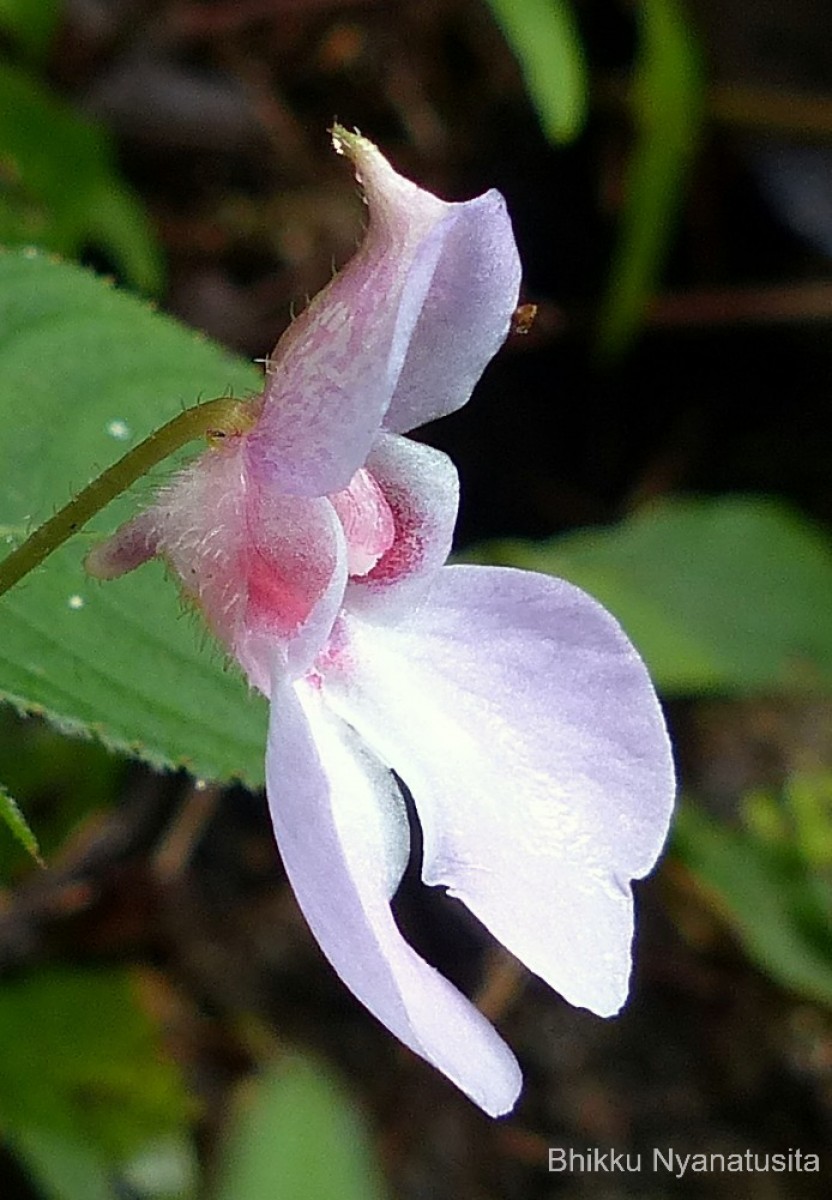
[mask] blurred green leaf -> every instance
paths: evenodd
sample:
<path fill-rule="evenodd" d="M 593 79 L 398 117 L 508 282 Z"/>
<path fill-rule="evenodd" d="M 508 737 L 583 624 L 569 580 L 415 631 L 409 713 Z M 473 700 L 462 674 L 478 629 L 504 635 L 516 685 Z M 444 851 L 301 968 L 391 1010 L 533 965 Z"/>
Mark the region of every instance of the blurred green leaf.
<path fill-rule="evenodd" d="M 761 842 L 741 830 L 732 829 L 712 819 L 691 802 L 685 802 L 677 810 L 673 848 L 738 935 L 752 960 L 784 986 L 824 1005 L 832 1005 L 832 892 L 806 870 L 806 865 L 790 847 Z"/>
<path fill-rule="evenodd" d="M 239 396 L 262 389 L 259 371 L 83 270 L 36 255 L 0 253 L 0 423 L 7 433 L 0 444 L 0 476 L 4 480 L 0 524 L 9 548 L 115 458 L 186 405 L 233 390 Z M 108 745 L 161 765 L 184 765 L 197 775 L 223 779 L 236 775 L 255 783 L 262 779 L 267 708 L 261 698 L 251 694 L 236 672 L 222 669 L 222 656 L 193 616 L 183 616 L 176 589 L 157 562 L 106 585 L 88 579 L 81 563 L 90 538 L 81 534 L 0 600 L 4 631 L 0 646 L 0 695 L 21 710 L 36 710 L 67 732 L 94 734 Z M 91 523 L 99 532 L 111 530 L 151 494 L 150 482 L 142 481 L 140 494 L 119 498 Z"/>
<path fill-rule="evenodd" d="M 613 612 L 641 652 L 659 689 L 667 693 L 748 692 L 768 690 L 829 691 L 832 686 L 832 553 L 827 536 L 786 507 L 761 498 L 732 497 L 667 501 L 646 509 L 616 527 L 575 533 L 543 542 L 504 541 L 480 547 L 468 557 L 560 575 L 585 589 Z"/>
<path fill-rule="evenodd" d="M 45 58 L 57 28 L 62 6 L 62 0 L 0 0 L 0 29 L 6 29 L 21 47 L 29 59 L 39 63 Z"/>
<path fill-rule="evenodd" d="M 380 1200 L 384 1194 L 366 1129 L 356 1109 L 322 1069 L 307 1059 L 293 1058 L 246 1088 L 243 1103 L 229 1134 L 221 1167 L 215 1200 Z"/>
<path fill-rule="evenodd" d="M 624 206 L 607 289 L 600 311 L 598 343 L 601 356 L 608 359 L 622 353 L 638 330 L 667 254 L 695 150 L 703 114 L 704 77 L 697 46 L 678 0 L 639 0 L 640 41 L 633 91 L 633 115 L 636 127 L 636 140 L 627 176 Z"/>
<path fill-rule="evenodd" d="M 5 979 L 0 996 L 0 1127 L 13 1140 L 52 1134 L 70 1149 L 79 1144 L 106 1163 L 116 1164 L 138 1151 L 151 1140 L 181 1129 L 189 1115 L 189 1104 L 177 1069 L 160 1055 L 158 1031 L 140 1008 L 127 973 L 112 970 L 76 971 L 54 969 L 18 979 Z"/>
<path fill-rule="evenodd" d="M 120 1173 L 135 1200 L 186 1200 L 195 1195 L 199 1173 L 199 1168 L 195 1149 L 191 1137 L 172 1136 L 149 1143 L 125 1165 Z"/>
<path fill-rule="evenodd" d="M 826 870 L 832 867 L 832 773 L 826 771 L 799 772 L 790 777 L 784 787 L 784 803 L 792 819 L 796 842 L 805 861 L 810 868 Z"/>
<path fill-rule="evenodd" d="M 124 760 L 109 753 L 100 744 L 87 739 L 66 739 L 41 720 L 23 718 L 10 709 L 0 709 L 0 777 L 28 814 L 30 823 L 36 829 L 41 854 L 48 860 L 90 813 L 109 807 L 115 802 L 119 780 L 125 769 Z M 0 842 L 0 879 L 8 879 L 20 865 L 31 865 L 18 846 L 9 839 Z"/>
<path fill-rule="evenodd" d="M 82 1142 L 41 1130 L 28 1128 L 16 1132 L 8 1144 L 44 1200 L 123 1200 L 128 1196 L 133 1200 L 190 1200 L 195 1194 L 197 1163 L 191 1143 L 183 1137 L 150 1143 L 135 1158 L 118 1170 L 100 1154 Z"/>
<path fill-rule="evenodd" d="M 743 824 L 748 831 L 758 842 L 768 844 L 780 844 L 789 837 L 789 825 L 786 812 L 780 800 L 769 791 L 761 788 L 756 788 L 741 796 L 741 813 Z"/>
<path fill-rule="evenodd" d="M 138 290 L 152 296 L 163 290 L 164 270 L 161 256 L 141 203 L 131 190 L 117 183 L 114 173 L 109 180 L 102 179 L 96 188 L 86 215 L 85 242 L 94 246 L 100 246 L 110 250 L 125 280 Z"/>
<path fill-rule="evenodd" d="M 587 103 L 587 74 L 582 44 L 571 0 L 488 0 L 493 13 L 521 67 L 530 98 L 536 109 L 545 133 L 554 143 L 568 143 L 578 136 L 585 122 Z"/>
<path fill-rule="evenodd" d="M 98 1154 L 81 1141 L 38 1129 L 27 1128 L 16 1132 L 9 1144 L 44 1200 L 119 1200 L 115 1188 L 112 1171 Z"/>
<path fill-rule="evenodd" d="M 15 838 L 37 862 L 42 862 L 37 839 L 16 802 L 2 784 L 0 784 L 0 817 Z"/>
<path fill-rule="evenodd" d="M 37 245 L 72 257 L 92 245 L 107 251 L 132 285 L 151 294 L 160 290 L 163 276 L 161 258 L 148 222 L 137 199 L 119 179 L 109 138 L 103 129 L 81 119 L 70 107 L 19 69 L 0 63 L 0 242 L 9 245 Z"/>

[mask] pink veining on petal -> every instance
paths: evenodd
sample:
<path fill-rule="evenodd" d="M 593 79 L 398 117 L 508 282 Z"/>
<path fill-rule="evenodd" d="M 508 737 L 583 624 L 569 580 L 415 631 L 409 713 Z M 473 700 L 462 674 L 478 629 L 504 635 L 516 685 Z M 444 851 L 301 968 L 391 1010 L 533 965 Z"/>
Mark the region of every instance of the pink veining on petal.
<path fill-rule="evenodd" d="M 411 497 L 402 491 L 389 496 L 388 508 L 395 523 L 395 536 L 387 547 L 387 553 L 377 559 L 372 569 L 365 573 L 370 584 L 387 584 L 412 574 L 424 560 L 428 541 L 428 532 L 420 512 L 411 502 Z"/>
<path fill-rule="evenodd" d="M 413 605 L 436 571 L 444 564 L 450 551 L 458 505 L 459 486 L 457 473 L 450 459 L 440 450 L 382 431 L 368 457 L 367 468 L 383 495 L 394 522 L 395 535 L 386 551 L 364 577 L 350 579 L 345 600 L 348 608 L 365 613 L 372 611 L 384 619 L 395 618 Z"/>

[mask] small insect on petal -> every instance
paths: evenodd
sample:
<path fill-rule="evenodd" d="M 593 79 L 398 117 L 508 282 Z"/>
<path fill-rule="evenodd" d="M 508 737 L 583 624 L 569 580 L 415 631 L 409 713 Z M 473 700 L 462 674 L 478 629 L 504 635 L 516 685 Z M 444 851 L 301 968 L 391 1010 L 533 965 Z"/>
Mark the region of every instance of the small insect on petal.
<path fill-rule="evenodd" d="M 517 307 L 512 315 L 510 333 L 514 335 L 526 335 L 530 332 L 536 318 L 538 310 L 538 305 L 531 303 L 525 303 Z"/>

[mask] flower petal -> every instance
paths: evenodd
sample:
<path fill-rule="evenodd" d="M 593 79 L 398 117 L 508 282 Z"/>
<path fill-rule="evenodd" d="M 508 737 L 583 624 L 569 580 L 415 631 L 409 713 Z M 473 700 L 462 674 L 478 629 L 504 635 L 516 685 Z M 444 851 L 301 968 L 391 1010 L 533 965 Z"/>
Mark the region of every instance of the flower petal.
<path fill-rule="evenodd" d="M 246 604 L 233 641 L 233 651 L 253 684 L 268 695 L 276 639 L 283 645 L 285 669 L 293 679 L 305 673 L 326 643 L 342 604 L 348 573 L 348 554 L 343 528 L 333 505 L 325 498 L 304 498 L 279 494 L 269 487 L 256 486 L 249 476 L 245 508 L 244 554 L 241 561 L 242 583 L 246 591 Z"/>
<path fill-rule="evenodd" d="M 504 199 L 494 189 L 476 199 L 453 207 L 452 223 L 445 230 L 441 257 L 431 280 L 384 423 L 387 429 L 402 433 L 457 410 L 465 404 L 487 364 L 505 340 L 518 299 L 521 274 L 520 261 Z"/>
<path fill-rule="evenodd" d="M 397 174 L 373 144 L 336 128 L 335 146 L 353 160 L 369 209 L 369 224 L 363 243 L 347 265 L 288 328 L 270 356 L 263 411 L 249 442 L 273 485 L 280 491 L 305 496 L 328 494 L 344 490 L 364 462 L 389 404 L 420 312 L 443 247 L 451 207 Z"/>
<path fill-rule="evenodd" d="M 155 502 L 90 554 L 88 565 L 94 574 L 110 579 L 158 553 L 176 572 L 186 596 L 198 605 L 213 633 L 241 664 L 252 684 L 268 695 L 276 642 L 283 646 L 286 668 L 296 676 L 306 671 L 327 640 L 342 601 L 347 577 L 347 555 L 342 526 L 332 505 L 326 498 L 306 499 L 280 495 L 264 485 L 249 468 L 245 436 L 204 453 L 158 492 Z"/>
<path fill-rule="evenodd" d="M 439 450 L 399 436 L 381 432 L 367 460 L 367 468 L 378 486 L 391 512 L 395 530 L 392 544 L 366 576 L 350 580 L 345 597 L 347 606 L 361 613 L 372 613 L 375 619 L 393 618 L 416 601 L 435 573 L 445 562 L 451 548 L 459 498 L 458 474 L 451 460 Z"/>
<path fill-rule="evenodd" d="M 324 681 L 325 695 L 410 787 L 424 829 L 424 881 L 449 887 L 510 951 L 570 1001 L 606 1016 L 618 1010 L 627 995 L 632 931 L 631 881 L 651 869 L 665 839 L 673 798 L 673 767 L 661 713 L 643 664 L 611 616 L 577 588 L 551 577 L 501 568 L 458 566 L 441 570 L 422 606 L 399 626 L 374 626 L 351 615 L 343 620 L 340 652 L 331 658 Z"/>
<path fill-rule="evenodd" d="M 268 796 L 277 842 L 298 902 L 323 951 L 345 983 L 373 1014 L 412 1050 L 438 1068 L 492 1116 L 512 1108 L 521 1084 L 516 1060 L 485 1018 L 448 982 L 404 941 L 393 919 L 389 901 L 399 883 L 408 852 L 407 816 L 393 777 L 361 743 L 356 734 L 324 707 L 320 691 L 303 682 L 290 686 L 278 673 L 274 679 L 266 767 Z"/>
<path fill-rule="evenodd" d="M 335 127 L 335 148 L 352 159 L 369 207 L 369 227 L 356 255 L 285 332 L 270 356 L 262 415 L 249 440 L 264 472 L 279 491 L 304 496 L 330 494 L 344 490 L 364 462 L 386 413 L 390 429 L 403 431 L 463 405 L 485 366 L 506 336 L 519 289 L 520 264 L 503 198 L 493 191 L 466 203 L 446 203 L 398 175 L 370 141 Z"/>
<path fill-rule="evenodd" d="M 348 557 L 348 569 L 350 576 L 362 577 L 368 574 L 393 544 L 396 531 L 392 512 L 377 482 L 366 468 L 359 468 L 348 488 L 328 497 L 338 516 L 344 531 Z"/>

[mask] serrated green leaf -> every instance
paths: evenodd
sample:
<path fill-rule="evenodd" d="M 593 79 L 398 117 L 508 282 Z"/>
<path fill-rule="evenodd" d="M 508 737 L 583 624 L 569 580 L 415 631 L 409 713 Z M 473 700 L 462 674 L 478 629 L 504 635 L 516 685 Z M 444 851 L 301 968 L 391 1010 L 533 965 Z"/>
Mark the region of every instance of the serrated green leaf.
<path fill-rule="evenodd" d="M 324 1071 L 310 1060 L 297 1058 L 285 1063 L 249 1087 L 228 1138 L 219 1174 L 221 1180 L 214 1200 L 381 1200 L 383 1192 L 366 1129 L 355 1107 Z"/>
<path fill-rule="evenodd" d="M 547 137 L 559 144 L 568 143 L 579 135 L 586 119 L 588 85 L 584 52 L 571 0 L 488 0 L 493 13 L 521 67 L 530 98 L 535 107 Z"/>
<path fill-rule="evenodd" d="M 0 784 L 0 817 L 15 838 L 37 862 L 42 863 L 37 839 L 16 802 L 2 784 Z"/>
<path fill-rule="evenodd" d="M 130 977 L 120 970 L 51 970 L 5 981 L 0 992 L 0 1127 L 13 1138 L 36 1130 L 85 1146 L 105 1163 L 118 1164 L 154 1139 L 181 1130 L 191 1113 L 177 1068 L 159 1054 L 158 1033 L 137 1003 Z"/>
<path fill-rule="evenodd" d="M 160 290 L 163 274 L 161 257 L 139 201 L 119 179 L 110 142 L 105 130 L 82 119 L 65 103 L 19 69 L 0 62 L 0 243 L 7 245 L 37 245 L 72 257 L 91 245 L 107 251 L 131 284 L 151 294 Z"/>
<path fill-rule="evenodd" d="M 674 851 L 689 868 L 741 940 L 751 958 L 771 977 L 786 987 L 825 1005 L 832 1005 L 832 930 L 829 925 L 828 894 L 826 908 L 820 906 L 814 886 L 800 859 L 714 820 L 688 801 L 678 809 L 674 829 Z"/>
<path fill-rule="evenodd" d="M 698 49 L 679 0 L 641 0 L 639 7 L 640 40 L 633 93 L 633 115 L 636 127 L 636 139 L 627 177 L 625 201 L 607 289 L 600 311 L 598 344 L 601 355 L 608 360 L 624 351 L 638 329 L 667 254 L 697 143 L 703 113 L 704 77 Z"/>
<path fill-rule="evenodd" d="M 0 520 L 9 548 L 111 462 L 186 405 L 231 391 L 240 397 L 261 390 L 262 378 L 258 370 L 83 270 L 36 255 L 0 253 L 0 475 L 3 479 Z M 101 584 L 86 577 L 81 562 L 91 539 L 81 534 L 0 599 L 0 696 L 20 709 L 39 711 L 68 732 L 96 735 L 108 745 L 162 766 L 183 765 L 199 776 L 261 781 L 267 710 L 261 698 L 250 693 L 235 669 L 223 670 L 223 658 L 192 615 L 183 615 L 176 588 L 155 562 L 113 583 Z M 108 532 L 133 512 L 152 490 L 147 481 L 97 516 L 91 527 Z"/>
<path fill-rule="evenodd" d="M 734 497 L 725 499 L 668 501 L 649 508 L 616 527 L 576 533 L 541 543 L 515 541 L 490 544 L 476 551 L 476 559 L 539 570 L 566 578 L 594 595 L 617 617 L 643 655 L 658 687 L 666 693 L 793 691 L 830 691 L 832 684 L 832 551 L 827 536 L 784 506 L 761 498 Z"/>
<path fill-rule="evenodd" d="M 0 0 L 0 27 L 9 32 L 31 60 L 38 62 L 44 60 L 56 30 L 62 7 L 62 0 Z"/>

